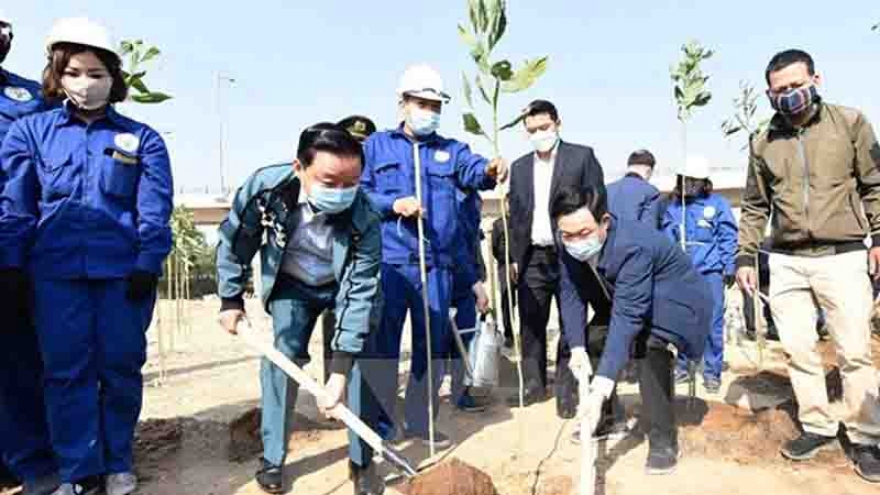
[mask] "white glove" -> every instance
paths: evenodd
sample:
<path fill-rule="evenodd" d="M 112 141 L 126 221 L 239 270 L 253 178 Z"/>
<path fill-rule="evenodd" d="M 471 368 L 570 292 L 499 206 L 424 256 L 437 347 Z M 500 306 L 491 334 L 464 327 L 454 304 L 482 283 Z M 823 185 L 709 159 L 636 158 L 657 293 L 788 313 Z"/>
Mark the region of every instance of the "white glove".
<path fill-rule="evenodd" d="M 587 396 L 579 406 L 579 416 L 584 426 L 581 432 L 582 438 L 588 438 L 593 435 L 599 424 L 602 416 L 602 408 L 604 403 L 612 394 L 614 387 L 614 381 L 601 376 L 597 376 L 591 381 L 589 392 Z"/>
<path fill-rule="evenodd" d="M 571 357 L 569 361 L 569 367 L 578 379 L 582 379 L 582 377 L 586 377 L 588 379 L 592 376 L 593 372 L 589 357 L 584 347 L 574 347 L 571 351 Z"/>

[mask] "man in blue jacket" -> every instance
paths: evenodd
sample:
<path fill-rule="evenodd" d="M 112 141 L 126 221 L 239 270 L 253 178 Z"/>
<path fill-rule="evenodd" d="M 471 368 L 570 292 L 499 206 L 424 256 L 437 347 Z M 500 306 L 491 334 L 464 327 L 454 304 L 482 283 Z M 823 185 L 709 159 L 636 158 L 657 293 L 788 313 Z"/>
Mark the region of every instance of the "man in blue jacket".
<path fill-rule="evenodd" d="M 449 353 L 449 311 L 451 300 L 453 267 L 464 258 L 456 191 L 460 189 L 486 190 L 495 187 L 497 181 L 506 178 L 506 166 L 500 158 L 490 161 L 471 152 L 467 144 L 437 135 L 443 104 L 449 101 L 439 74 L 427 65 L 416 65 L 408 68 L 401 78 L 397 93 L 404 121 L 396 129 L 373 134 L 365 143 L 365 169 L 360 183 L 382 218 L 382 259 L 381 282 L 384 301 L 381 328 L 377 335 L 379 354 L 387 361 L 376 384 L 386 419 L 392 420 L 397 394 L 397 369 L 403 325 L 408 311 L 411 315 L 413 348 L 411 374 L 406 394 L 405 425 L 384 424 L 383 436 L 397 438 L 400 425 L 404 434 L 425 441 L 429 441 L 430 423 L 427 407 L 431 401 L 436 416 L 438 401 L 437 394 L 443 374 L 443 360 Z M 424 242 L 429 313 L 425 315 L 420 274 L 420 242 Z M 429 368 L 426 333 L 426 318 L 430 320 L 431 365 L 433 390 L 429 390 L 427 372 Z M 443 448 L 452 444 L 447 436 L 437 431 L 434 436 L 435 446 Z M 417 199 L 416 182 L 416 156 L 419 162 L 422 197 Z M 418 221 L 424 221 L 424 238 L 420 239 Z M 472 272 L 465 283 L 472 285 L 477 281 Z"/>
<path fill-rule="evenodd" d="M 634 152 L 630 155 L 627 164 L 627 172 L 625 176 L 607 186 L 609 212 L 620 222 L 640 222 L 654 229 L 660 229 L 662 215 L 659 189 L 649 183 L 656 164 L 654 156 L 650 151 L 642 149 Z"/>
<path fill-rule="evenodd" d="M 222 326 L 233 335 L 244 316 L 243 296 L 250 276 L 252 258 L 259 252 L 261 257 L 263 302 L 273 319 L 276 348 L 302 366 L 309 360 L 308 343 L 319 314 L 333 307 L 337 315 L 330 377 L 326 385 L 329 401 L 318 405 L 329 415 L 341 400 L 346 387 L 346 376 L 351 370 L 348 405 L 369 424 L 374 423 L 372 394 L 362 383 L 361 362 L 353 362 L 369 352 L 368 336 L 377 323 L 380 300 L 378 277 L 381 254 L 380 220 L 365 194 L 357 189 L 362 167 L 362 146 L 342 127 L 330 123 L 313 125 L 301 133 L 296 162 L 266 167 L 255 172 L 237 192 L 229 218 L 221 225 L 217 261 Z M 261 371 L 263 458 L 255 479 L 266 493 L 282 493 L 284 464 L 298 386 L 280 369 L 264 359 Z M 356 495 L 379 495 L 385 490 L 371 462 L 372 451 L 351 433 L 350 464 Z"/>
<path fill-rule="evenodd" d="M 630 358 L 632 349 L 645 356 L 640 372 L 640 390 L 643 401 L 644 420 L 649 440 L 649 453 L 646 465 L 648 474 L 665 474 L 674 471 L 679 454 L 673 405 L 672 356 L 670 344 L 681 354 L 693 359 L 702 355 L 711 316 L 712 303 L 706 284 L 693 268 L 688 257 L 658 230 L 619 227 L 616 219 L 607 212 L 607 200 L 601 188 L 566 188 L 555 198 L 550 213 L 557 223 L 565 250 L 561 265 L 562 314 L 565 337 L 573 350 L 570 365 L 577 376 L 584 377 L 594 374 L 585 347 L 589 333 L 586 308 L 588 303 L 599 313 L 610 312 L 607 340 L 596 374 L 590 384 L 590 393 L 580 410 L 593 421 L 588 434 L 594 432 L 600 419 L 603 403 L 612 395 L 616 379 Z M 601 286 L 603 297 L 598 297 L 594 285 Z"/>
<path fill-rule="evenodd" d="M 725 286 L 730 287 L 734 281 L 738 228 L 729 203 L 723 196 L 713 193 L 708 160 L 699 156 L 691 156 L 686 159 L 685 167 L 679 175 L 677 185 L 673 192 L 663 218 L 662 229 L 672 241 L 678 243 L 686 251 L 698 273 L 705 279 L 710 289 L 713 301 L 713 316 L 703 361 L 704 388 L 710 393 L 717 393 L 721 388 L 724 342 L 724 314 Z M 679 355 L 676 377 L 677 381 L 683 382 L 689 379 L 687 362 Z"/>
<path fill-rule="evenodd" d="M 26 280 L 16 276 L 15 270 L 4 270 L 0 276 L 5 282 L 0 285 L 0 299 L 6 309 L 5 331 L 0 342 L 0 440 L 0 459 L 24 485 L 23 495 L 39 495 L 52 493 L 59 483 L 45 418 L 42 379 L 42 365 L 35 331 L 33 327 Z M 38 83 L 24 78 L 0 68 L 0 143 L 4 138 L 12 123 L 19 118 L 45 109 Z M 13 36 L 11 20 L 0 11 L 0 65 L 11 49 Z M 15 283 L 7 283 L 12 277 Z"/>

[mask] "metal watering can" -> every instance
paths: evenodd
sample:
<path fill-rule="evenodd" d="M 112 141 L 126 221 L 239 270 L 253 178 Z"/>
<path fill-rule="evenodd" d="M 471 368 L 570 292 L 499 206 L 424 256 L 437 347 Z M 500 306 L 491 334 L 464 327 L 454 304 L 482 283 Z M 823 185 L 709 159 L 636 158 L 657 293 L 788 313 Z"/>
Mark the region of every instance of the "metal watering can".
<path fill-rule="evenodd" d="M 454 322 L 454 312 L 450 312 L 450 319 L 454 339 L 466 365 L 467 370 L 466 385 L 481 388 L 490 388 L 497 387 L 499 383 L 501 354 L 505 336 L 499 331 L 491 314 L 484 315 L 478 320 L 476 328 L 459 330 Z M 470 333 L 475 334 L 466 350 L 461 336 Z"/>

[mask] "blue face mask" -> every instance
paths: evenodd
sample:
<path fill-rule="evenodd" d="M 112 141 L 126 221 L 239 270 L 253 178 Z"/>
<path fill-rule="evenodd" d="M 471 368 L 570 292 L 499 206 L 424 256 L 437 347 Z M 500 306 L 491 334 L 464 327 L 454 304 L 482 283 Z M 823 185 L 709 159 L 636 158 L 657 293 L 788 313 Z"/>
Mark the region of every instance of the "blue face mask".
<path fill-rule="evenodd" d="M 321 211 L 332 214 L 337 214 L 349 208 L 354 201 L 358 190 L 358 186 L 354 186 L 349 188 L 332 188 L 314 182 L 311 186 L 311 191 L 309 195 L 309 200 L 312 205 Z"/>
<path fill-rule="evenodd" d="M 415 135 L 422 137 L 427 136 L 435 132 L 439 128 L 440 120 L 440 114 L 427 110 L 417 108 L 413 108 L 407 113 L 406 120 L 407 123 Z"/>
<path fill-rule="evenodd" d="M 573 241 L 563 241 L 565 248 L 572 257 L 581 262 L 586 262 L 595 256 L 599 254 L 602 249 L 604 242 L 599 238 L 598 234 L 593 234 L 584 239 Z"/>

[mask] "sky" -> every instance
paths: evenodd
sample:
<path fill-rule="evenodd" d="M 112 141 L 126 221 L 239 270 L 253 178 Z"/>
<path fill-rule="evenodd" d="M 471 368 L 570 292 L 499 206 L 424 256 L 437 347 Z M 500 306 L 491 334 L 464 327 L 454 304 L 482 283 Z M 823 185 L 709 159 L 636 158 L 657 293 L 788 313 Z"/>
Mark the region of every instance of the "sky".
<path fill-rule="evenodd" d="M 228 182 L 234 186 L 263 165 L 292 160 L 300 130 L 319 121 L 335 121 L 354 113 L 369 115 L 382 128 L 394 127 L 399 119 L 395 91 L 398 78 L 407 65 L 423 62 L 436 66 L 454 100 L 444 109 L 440 133 L 471 143 L 478 152 L 489 153 L 488 145 L 462 132 L 462 71 L 474 72 L 473 64 L 458 36 L 456 26 L 467 19 L 466 1 L 251 0 L 247 2 L 159 0 L 126 3 L 115 0 L 35 0 L 3 4 L 2 8 L 14 19 L 15 45 L 3 68 L 37 79 L 45 63 L 43 42 L 54 18 L 85 15 L 108 25 L 119 39 L 142 39 L 164 51 L 146 77 L 151 88 L 172 94 L 174 99 L 155 107 L 124 103 L 119 110 L 163 133 L 171 153 L 177 189 L 188 191 L 220 189 L 222 127 Z M 880 3 L 874 0 L 774 2 L 743 0 L 737 2 L 638 0 L 508 0 L 508 31 L 496 51 L 496 59 L 509 58 L 514 64 L 541 54 L 550 56 L 547 73 L 528 92 L 505 96 L 501 104 L 503 119 L 511 118 L 533 98 L 553 100 L 561 113 L 563 139 L 593 147 L 609 179 L 622 175 L 629 152 L 644 147 L 656 153 L 659 173 L 672 173 L 684 157 L 682 125 L 677 121 L 669 72 L 684 42 L 694 38 L 717 53 L 704 65 L 713 99 L 707 107 L 698 110 L 687 126 L 688 152 L 706 155 L 715 168 L 745 167 L 744 137 L 728 140 L 721 134 L 720 123 L 733 113 L 740 80 L 747 80 L 764 92 L 763 70 L 773 53 L 794 46 L 811 52 L 826 82 L 820 90 L 827 101 L 861 108 L 873 122 L 880 120 L 880 98 L 876 98 L 880 77 L 880 34 L 870 29 L 880 18 Z M 531 149 L 519 126 L 503 135 L 502 152 L 510 162 Z M 236 81 L 214 90 L 217 73 Z M 760 99 L 760 113 L 770 115 L 765 98 Z"/>

